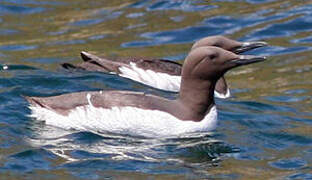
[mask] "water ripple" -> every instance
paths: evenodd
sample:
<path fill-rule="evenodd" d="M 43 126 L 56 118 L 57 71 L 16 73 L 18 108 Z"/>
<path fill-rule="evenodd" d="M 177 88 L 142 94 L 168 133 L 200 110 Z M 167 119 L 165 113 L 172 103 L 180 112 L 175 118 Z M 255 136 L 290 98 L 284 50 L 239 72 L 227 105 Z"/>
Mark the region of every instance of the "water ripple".
<path fill-rule="evenodd" d="M 136 18 L 144 16 L 144 13 L 140 12 L 141 13 L 133 13 L 127 14 L 126 18 L 127 17 L 130 18 Z"/>
<path fill-rule="evenodd" d="M 299 145 L 303 146 L 310 145 L 312 144 L 312 139 L 304 136 L 291 134 L 285 133 L 269 133 L 261 132 L 261 134 L 259 133 L 254 135 L 255 138 L 259 140 L 257 141 L 261 141 L 261 144 L 267 148 L 274 149 L 282 150 L 287 148 L 292 145 Z"/>
<path fill-rule="evenodd" d="M 140 36 L 142 37 L 151 40 L 141 41 L 136 41 L 124 43 L 120 46 L 125 47 L 138 47 L 149 46 L 165 44 L 177 44 L 191 42 L 205 36 L 209 36 L 218 34 L 222 34 L 223 29 L 222 31 L 220 28 L 216 28 L 204 26 L 191 26 L 193 27 L 188 27 L 181 29 L 169 31 L 157 32 L 150 32 L 144 33 Z"/>
<path fill-rule="evenodd" d="M 306 100 L 309 97 L 307 96 L 296 97 L 294 96 L 272 96 L 268 97 L 265 97 L 265 99 L 273 102 L 298 102 Z"/>
<path fill-rule="evenodd" d="M 103 19 L 89 19 L 85 20 L 82 20 L 71 23 L 70 25 L 77 26 L 86 26 L 91 25 L 98 24 L 104 21 Z"/>
<path fill-rule="evenodd" d="M 296 173 L 294 174 L 293 174 L 287 177 L 287 179 L 296 180 L 300 180 L 304 179 L 309 180 L 307 179 L 312 179 L 312 173 Z"/>
<path fill-rule="evenodd" d="M 295 34 L 300 32 L 304 32 L 311 31 L 312 29 L 312 22 L 305 17 L 301 17 L 303 18 L 297 18 L 293 20 L 288 21 L 283 23 L 277 23 L 272 25 L 268 25 L 268 26 L 258 30 L 255 32 L 249 35 L 249 36 L 254 37 L 258 37 L 262 39 L 266 39 L 272 37 L 276 37 L 291 36 Z M 300 26 L 300 28 L 296 28 L 299 26 Z"/>
<path fill-rule="evenodd" d="M 145 0 L 141 0 L 141 1 L 136 2 L 128 6 L 130 8 L 144 8 L 148 11 L 157 11 L 172 10 L 187 11 L 185 12 L 200 11 L 209 10 L 215 8 L 217 8 L 217 6 L 211 5 L 197 5 L 192 3 L 194 2 L 190 1 L 181 0 L 175 1 L 163 1 L 165 0 L 158 1 L 154 1 L 150 0 L 146 1 Z"/>
<path fill-rule="evenodd" d="M 40 58 L 27 58 L 22 61 L 25 61 L 38 63 L 47 64 L 59 63 L 66 62 L 67 62 L 71 59 L 67 58 L 58 58 L 46 57 L 42 57 Z"/>
<path fill-rule="evenodd" d="M 25 45 L 20 44 L 16 45 L 4 45 L 0 46 L 0 51 L 19 51 L 32 50 L 37 48 L 39 46 L 33 45 Z"/>
<path fill-rule="evenodd" d="M 254 4 L 264 4 L 265 3 L 277 1 L 278 0 L 241 0 L 243 1 Z M 237 0 L 213 0 L 213 2 L 234 2 Z"/>
<path fill-rule="evenodd" d="M 222 34 L 231 34 L 239 31 L 244 28 L 248 27 L 252 27 L 270 21 L 275 21 L 283 19 L 287 17 L 291 13 L 284 13 L 276 14 L 269 16 L 264 16 L 263 14 L 270 12 L 269 10 L 265 11 L 262 10 L 250 15 L 238 18 L 234 18 L 229 16 L 218 16 L 210 17 L 204 20 L 200 25 L 178 29 L 166 31 L 158 32 L 149 32 L 141 34 L 140 36 L 147 39 L 143 41 L 135 41 L 124 43 L 120 46 L 125 47 L 137 47 L 157 45 L 166 44 L 171 44 L 192 42 L 206 36 Z M 283 23 L 279 23 L 272 25 L 271 24 L 261 29 L 258 29 L 240 39 L 247 41 L 255 40 L 260 39 L 265 39 L 273 36 L 275 37 L 292 35 L 291 33 L 295 33 L 299 32 L 310 31 L 312 26 L 310 28 L 310 21 L 305 17 L 297 18 L 288 22 Z M 272 52 L 275 54 L 283 54 L 286 52 L 290 52 L 295 51 L 297 52 L 310 50 L 310 47 L 303 47 L 300 49 L 293 50 L 288 48 L 283 51 L 279 50 L 276 52 Z M 298 10 L 291 10 L 292 14 L 305 13 Z M 305 24 L 303 28 L 298 29 L 298 24 Z"/>
<path fill-rule="evenodd" d="M 304 37 L 306 38 L 296 39 L 295 39 L 290 42 L 297 43 L 312 43 L 312 37 Z"/>
<path fill-rule="evenodd" d="M 74 26 L 87 26 L 99 24 L 103 22 L 108 20 L 112 20 L 117 18 L 123 14 L 123 12 L 121 11 L 110 11 L 107 10 L 103 11 L 96 11 L 98 12 L 94 13 L 94 17 L 95 15 L 96 17 L 97 18 L 87 19 L 78 20 L 69 24 L 69 25 Z"/>
<path fill-rule="evenodd" d="M 9 35 L 16 34 L 20 31 L 9 29 L 0 29 L 0 35 Z M 0 21 L 1 23 L 1 19 Z"/>
<path fill-rule="evenodd" d="M 22 6 L 12 5 L 8 5 L 0 4 L 0 15 L 11 14 L 30 14 L 39 13 L 45 11 L 46 9 L 42 7 L 32 7 Z"/>
<path fill-rule="evenodd" d="M 60 41 L 48 42 L 45 44 L 53 46 L 56 45 L 70 45 L 81 44 L 85 44 L 86 42 L 85 40 L 81 39 L 72 39 L 74 40 Z"/>
<path fill-rule="evenodd" d="M 10 161 L 6 162 L 2 170 L 7 169 L 14 170 L 20 172 L 28 172 L 32 171 L 36 169 L 43 169 L 47 170 L 50 169 L 50 165 L 51 163 L 47 160 L 52 160 L 52 161 L 58 157 L 54 155 L 54 154 L 50 152 L 43 149 L 32 149 L 30 150 L 26 150 L 22 152 L 15 154 L 11 155 L 9 158 Z"/>
<path fill-rule="evenodd" d="M 4 2 L 18 4 L 26 5 L 24 4 L 40 5 L 65 5 L 65 2 L 55 1 L 46 1 L 30 0 L 1 0 Z"/>
<path fill-rule="evenodd" d="M 303 167 L 307 165 L 307 162 L 299 158 L 293 158 L 289 159 L 282 159 L 275 162 L 271 162 L 270 165 L 273 167 L 281 169 L 298 169 Z"/>

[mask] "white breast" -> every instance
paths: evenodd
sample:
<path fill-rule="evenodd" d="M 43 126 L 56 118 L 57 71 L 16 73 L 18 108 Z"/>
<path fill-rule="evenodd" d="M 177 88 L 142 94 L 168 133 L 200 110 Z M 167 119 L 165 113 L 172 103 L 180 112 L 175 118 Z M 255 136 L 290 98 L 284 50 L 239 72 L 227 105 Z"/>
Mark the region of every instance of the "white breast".
<path fill-rule="evenodd" d="M 116 133 L 136 135 L 151 137 L 177 135 L 184 133 L 191 132 L 211 131 L 216 128 L 217 122 L 217 112 L 216 107 L 213 107 L 203 120 L 199 122 L 189 121 L 183 121 L 176 118 L 168 113 L 156 110 L 146 110 L 133 107 L 114 107 L 110 109 L 96 108 L 90 104 L 89 105 L 77 107 L 75 109 L 71 110 L 69 114 L 65 116 L 57 113 L 55 111 L 37 106 L 30 106 L 32 113 L 30 116 L 40 120 L 45 121 L 46 124 L 66 129 L 71 129 L 95 132 L 104 132 L 106 131 Z"/>
<path fill-rule="evenodd" d="M 180 88 L 181 80 L 181 76 L 176 76 L 170 75 L 165 73 L 155 72 L 151 70 L 145 70 L 138 67 L 137 67 L 135 63 L 131 62 L 130 63 L 130 67 L 121 66 L 119 69 L 121 73 L 120 76 L 125 77 L 156 88 L 168 91 L 177 92 L 179 92 Z M 230 93 L 229 89 L 227 89 L 227 93 L 225 95 L 217 92 L 216 90 L 215 93 L 215 97 L 220 98 L 228 98 L 230 97 Z"/>

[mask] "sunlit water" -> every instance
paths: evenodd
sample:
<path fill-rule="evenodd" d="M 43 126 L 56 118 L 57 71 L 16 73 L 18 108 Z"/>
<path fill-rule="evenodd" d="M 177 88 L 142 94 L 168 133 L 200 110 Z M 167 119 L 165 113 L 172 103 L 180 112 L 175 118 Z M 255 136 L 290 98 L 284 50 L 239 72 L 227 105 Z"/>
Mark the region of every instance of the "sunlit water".
<path fill-rule="evenodd" d="M 41 179 L 109 179 L 113 178 L 144 179 L 150 178 L 169 179 L 177 178 L 182 179 L 216 178 L 233 179 L 275 179 L 312 179 L 312 71 L 312 1 L 306 0 L 291 1 L 287 0 L 231 0 L 191 1 L 175 0 L 171 1 L 151 0 L 96 1 L 78 0 L 1 0 L 0 5 L 0 168 L 0 179 L 34 178 Z M 170 98 L 174 98 L 175 94 L 156 90 L 114 75 L 91 72 L 68 72 L 58 67 L 61 62 L 80 63 L 79 52 L 83 50 L 110 57 L 131 56 L 140 56 L 168 58 L 174 60 L 183 60 L 194 41 L 209 35 L 225 35 L 231 38 L 246 41 L 259 40 L 268 42 L 270 47 L 255 50 L 249 53 L 269 56 L 268 61 L 236 69 L 226 74 L 234 97 L 224 100 L 217 100 L 219 112 L 219 127 L 212 133 L 186 134 L 180 137 L 150 138 L 127 136 L 117 134 L 68 131 L 49 126 L 28 117 L 30 112 L 23 96 L 47 96 L 87 90 L 110 89 L 121 89 L 146 92 Z"/>

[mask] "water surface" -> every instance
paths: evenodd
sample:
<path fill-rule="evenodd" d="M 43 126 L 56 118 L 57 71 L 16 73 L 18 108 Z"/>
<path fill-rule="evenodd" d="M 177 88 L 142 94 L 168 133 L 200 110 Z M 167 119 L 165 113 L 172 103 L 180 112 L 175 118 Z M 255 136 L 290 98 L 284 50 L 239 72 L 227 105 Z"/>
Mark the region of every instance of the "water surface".
<path fill-rule="evenodd" d="M 87 1 L 83 0 L 1 0 L 0 5 L 0 174 L 1 179 L 117 179 L 121 178 L 138 179 L 201 179 L 211 178 L 230 179 L 312 179 L 312 100 L 311 96 L 312 92 L 312 1 L 306 0 L 291 1 L 287 0 L 224 0 L 198 1 L 176 0 L 172 1 L 158 0 Z M 242 41 L 267 41 L 271 47 L 254 50 L 249 53 L 270 56 L 268 61 L 236 69 L 226 74 L 234 97 L 224 100 L 217 100 L 219 112 L 219 126 L 214 132 L 194 134 L 186 134 L 180 137 L 156 138 L 133 137 L 117 134 L 68 131 L 49 126 L 28 117 L 30 111 L 23 96 L 49 96 L 78 91 L 119 89 L 145 92 L 173 98 L 174 94 L 157 90 L 113 75 L 93 72 L 79 72 L 71 73 L 61 69 L 58 64 L 65 62 L 76 63 L 81 61 L 79 54 L 82 50 L 111 57 L 138 56 L 168 58 L 182 63 L 194 41 L 209 35 L 222 35 Z"/>

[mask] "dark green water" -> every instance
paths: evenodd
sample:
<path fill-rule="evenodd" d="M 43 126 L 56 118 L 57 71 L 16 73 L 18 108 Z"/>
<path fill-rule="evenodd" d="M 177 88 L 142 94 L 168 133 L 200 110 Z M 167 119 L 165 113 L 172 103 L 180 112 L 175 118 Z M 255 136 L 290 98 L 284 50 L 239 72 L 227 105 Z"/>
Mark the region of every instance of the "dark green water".
<path fill-rule="evenodd" d="M 0 163 L 0 179 L 174 179 L 312 179 L 312 50 L 312 1 L 306 0 L 291 1 L 287 0 L 221 0 L 197 1 L 175 0 L 171 1 L 151 0 L 140 1 L 128 0 L 115 1 L 59 0 L 0 0 Z M 174 60 L 183 60 L 194 41 L 209 35 L 222 35 L 243 41 L 267 41 L 271 46 L 255 50 L 249 53 L 269 56 L 269 61 L 236 69 L 228 73 L 226 77 L 232 90 L 233 98 L 217 101 L 219 112 L 219 126 L 214 132 L 203 134 L 191 134 L 184 137 L 168 139 L 150 139 L 112 134 L 95 134 L 88 132 L 67 131 L 49 126 L 28 117 L 30 112 L 22 95 L 35 96 L 47 96 L 86 90 L 111 89 L 122 89 L 147 92 L 167 97 L 174 97 L 170 93 L 159 91 L 113 75 L 90 72 L 69 73 L 58 67 L 61 62 L 77 63 L 81 61 L 79 55 L 82 50 L 96 54 L 114 57 L 127 56 L 142 56 L 168 58 Z"/>

